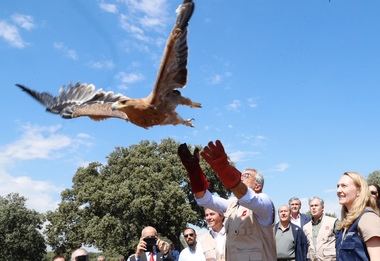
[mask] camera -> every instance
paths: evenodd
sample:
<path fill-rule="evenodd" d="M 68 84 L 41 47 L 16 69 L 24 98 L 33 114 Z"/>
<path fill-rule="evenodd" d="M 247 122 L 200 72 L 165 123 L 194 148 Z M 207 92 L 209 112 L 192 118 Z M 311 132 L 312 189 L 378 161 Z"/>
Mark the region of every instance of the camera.
<path fill-rule="evenodd" d="M 157 242 L 157 238 L 155 237 L 147 237 L 143 239 L 146 243 L 146 252 L 153 252 L 154 247 L 155 247 Z"/>
<path fill-rule="evenodd" d="M 88 261 L 88 257 L 85 255 L 81 255 L 83 256 L 79 256 L 75 257 L 75 261 Z"/>

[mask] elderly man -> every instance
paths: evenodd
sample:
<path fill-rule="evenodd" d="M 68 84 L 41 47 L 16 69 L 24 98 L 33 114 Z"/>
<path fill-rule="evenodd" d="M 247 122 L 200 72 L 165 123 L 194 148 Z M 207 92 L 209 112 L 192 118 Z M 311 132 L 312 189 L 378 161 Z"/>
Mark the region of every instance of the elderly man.
<path fill-rule="evenodd" d="M 89 261 L 89 256 L 87 251 L 83 248 L 78 248 L 80 249 L 76 249 L 72 254 L 71 257 L 71 261 Z"/>
<path fill-rule="evenodd" d="M 324 215 L 324 201 L 318 197 L 314 197 L 309 199 L 309 203 L 310 211 L 312 216 L 312 220 L 305 225 L 303 229 L 307 238 L 309 247 L 308 250 L 308 258 L 312 261 L 336 261 L 336 251 L 335 247 L 336 237 L 336 232 L 337 218 L 332 217 Z"/>
<path fill-rule="evenodd" d="M 151 226 L 147 226 L 142 230 L 140 240 L 136 248 L 135 254 L 130 256 L 127 261 L 173 261 L 173 260 L 169 252 L 170 244 L 158 238 L 158 234 L 156 229 Z"/>
<path fill-rule="evenodd" d="M 201 155 L 216 173 L 219 179 L 225 188 L 231 190 L 235 197 L 228 200 L 212 194 L 208 189 L 209 184 L 199 164 L 199 152 L 196 148 L 193 155 L 191 154 L 186 144 L 181 144 L 178 149 L 178 154 L 188 174 L 192 191 L 198 204 L 224 214 L 226 218 L 225 224 L 226 234 L 226 260 L 255 260 L 272 261 L 276 260 L 276 248 L 273 230 L 274 220 L 274 207 L 272 202 L 268 196 L 262 192 L 264 181 L 263 176 L 254 169 L 247 169 L 242 173 L 230 164 L 221 142 L 218 139 L 215 143 L 211 142 L 202 150 Z"/>
<path fill-rule="evenodd" d="M 302 229 L 298 226 L 290 222 L 290 210 L 288 205 L 281 205 L 278 210 L 279 222 L 275 226 L 275 233 L 277 256 L 277 261 L 288 261 L 293 260 L 302 261 L 306 261 L 307 255 L 307 250 L 308 246 L 307 243 L 307 239 Z"/>

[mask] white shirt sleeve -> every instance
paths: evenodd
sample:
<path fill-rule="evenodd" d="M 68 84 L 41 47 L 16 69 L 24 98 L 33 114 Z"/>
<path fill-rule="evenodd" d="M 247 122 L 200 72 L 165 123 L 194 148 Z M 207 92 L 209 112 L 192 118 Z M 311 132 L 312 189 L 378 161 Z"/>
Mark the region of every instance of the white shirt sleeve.
<path fill-rule="evenodd" d="M 201 198 L 196 198 L 197 203 L 201 206 L 212 209 L 215 211 L 222 213 L 224 213 L 227 209 L 231 202 L 228 200 L 212 194 L 210 194 L 212 193 L 208 190 L 207 189 L 203 197 Z"/>
<path fill-rule="evenodd" d="M 252 189 L 248 188 L 247 193 L 242 197 L 238 200 L 239 204 L 251 210 L 252 210 L 258 221 L 261 225 L 266 226 L 273 224 L 274 211 L 273 204 L 268 195 L 264 193 L 255 193 Z"/>

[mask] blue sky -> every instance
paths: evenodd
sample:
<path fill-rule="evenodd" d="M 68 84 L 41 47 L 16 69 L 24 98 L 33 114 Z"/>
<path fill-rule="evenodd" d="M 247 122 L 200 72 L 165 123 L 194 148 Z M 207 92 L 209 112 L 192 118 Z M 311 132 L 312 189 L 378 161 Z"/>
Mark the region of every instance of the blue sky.
<path fill-rule="evenodd" d="M 28 206 L 43 211 L 54 209 L 59 201 L 61 191 L 71 186 L 76 169 L 93 161 L 105 163 L 107 155 L 117 146 L 130 146 L 143 140 L 158 141 L 170 137 L 181 142 L 206 145 L 209 140 L 220 139 L 239 168 L 255 167 L 266 176 L 265 192 L 270 195 L 277 207 L 293 196 L 299 196 L 306 204 L 306 199 L 315 195 L 325 199 L 327 211 L 337 213 L 339 209 L 335 192 L 336 183 L 343 171 L 354 170 L 366 175 L 379 168 L 380 60 L 379 15 L 380 3 L 376 1 L 327 0 L 295 1 L 220 0 L 196 1 L 196 9 L 189 26 L 188 84 L 181 94 L 203 104 L 203 109 L 177 108 L 178 112 L 185 118 L 195 118 L 195 128 L 180 126 L 153 127 L 149 131 L 117 119 L 98 122 L 85 118 L 65 120 L 55 115 L 44 112 L 44 108 L 13 85 L 22 83 L 36 90 L 57 94 L 60 86 L 78 81 L 92 83 L 99 88 L 119 92 L 131 97 L 144 97 L 151 91 L 166 39 L 175 19 L 175 10 L 181 1 L 167 0 L 147 0 L 87 1 L 83 0 L 41 1 L 1 0 L 0 5 L 0 85 L 3 92 L 0 146 L 0 195 L 16 191 L 28 198 Z"/>

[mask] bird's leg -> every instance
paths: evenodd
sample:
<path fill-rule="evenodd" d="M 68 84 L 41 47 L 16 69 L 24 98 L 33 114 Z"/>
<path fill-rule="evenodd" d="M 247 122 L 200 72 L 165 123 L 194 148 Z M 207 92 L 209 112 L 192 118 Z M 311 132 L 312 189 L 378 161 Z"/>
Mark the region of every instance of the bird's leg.
<path fill-rule="evenodd" d="M 178 104 L 189 106 L 192 108 L 201 108 L 201 104 L 197 102 L 194 102 L 190 99 L 186 97 L 180 96 L 177 98 Z"/>

